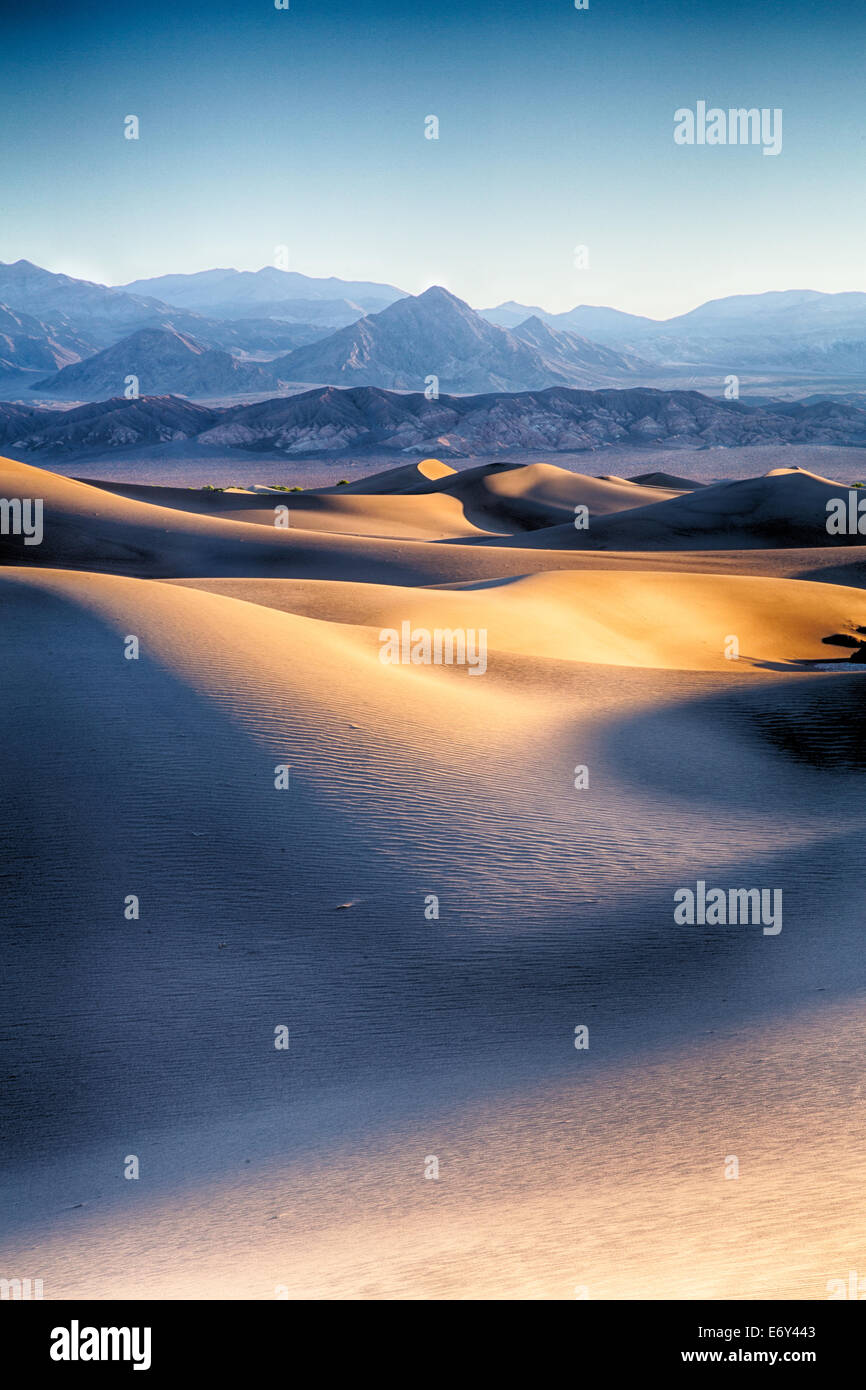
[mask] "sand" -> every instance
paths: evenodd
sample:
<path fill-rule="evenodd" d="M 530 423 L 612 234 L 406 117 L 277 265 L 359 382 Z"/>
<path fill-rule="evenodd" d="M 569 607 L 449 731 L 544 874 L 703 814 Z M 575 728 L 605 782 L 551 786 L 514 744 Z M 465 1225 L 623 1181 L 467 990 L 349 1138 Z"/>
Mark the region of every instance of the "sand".
<path fill-rule="evenodd" d="M 46 1298 L 819 1298 L 862 1259 L 864 973 L 860 897 L 851 874 L 863 840 L 863 666 L 817 671 L 811 664 L 849 652 L 822 639 L 866 627 L 865 563 L 857 545 L 802 544 L 824 480 L 795 472 L 688 492 L 570 474 L 544 464 L 463 472 L 414 464 L 365 488 L 304 495 L 303 525 L 272 527 L 261 494 L 217 494 L 220 500 L 105 489 L 2 460 L 0 495 L 45 498 L 44 544 L 0 536 L 4 818 L 0 830 L 6 896 L 1 1274 L 44 1278 Z M 673 893 L 697 882 L 783 890 L 784 929 L 676 924 Z M 485 629 L 488 669 L 381 662 L 381 631 L 409 627 Z M 628 528 L 621 551 L 563 547 L 553 533 L 582 498 L 597 526 Z M 769 544 L 768 524 L 789 513 L 798 545 Z M 140 1158 L 139 1180 L 122 1177 L 129 1154 Z M 279 1026 L 289 1027 L 288 1051 L 273 1047 Z M 575 1049 L 575 1028 L 586 1025 L 589 1049 Z"/>

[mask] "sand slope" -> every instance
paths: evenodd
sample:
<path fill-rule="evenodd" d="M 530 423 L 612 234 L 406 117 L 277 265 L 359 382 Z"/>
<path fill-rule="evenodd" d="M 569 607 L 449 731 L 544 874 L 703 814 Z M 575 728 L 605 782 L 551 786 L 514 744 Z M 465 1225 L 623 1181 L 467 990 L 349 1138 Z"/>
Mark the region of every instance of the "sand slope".
<path fill-rule="evenodd" d="M 351 494 L 397 495 L 415 491 L 432 482 L 445 481 L 457 472 L 451 466 L 437 459 L 430 458 L 378 472 L 342 485 L 339 490 Z M 321 491 L 337 492 L 335 488 Z"/>
<path fill-rule="evenodd" d="M 827 530 L 827 501 L 848 495 L 845 486 L 800 469 L 774 469 L 767 476 L 709 486 L 622 516 L 603 518 L 588 532 L 577 533 L 574 543 L 591 548 L 642 549 L 669 548 L 759 548 L 781 546 L 815 546 L 837 545 L 848 538 L 830 535 Z M 861 544 L 865 537 L 851 536 L 851 543 Z"/>
<path fill-rule="evenodd" d="M 302 527 L 387 536 L 469 537 L 491 531 L 504 534 L 554 525 L 573 518 L 576 506 L 585 506 L 592 515 L 606 515 L 679 495 L 678 489 L 640 486 L 621 478 L 594 478 L 547 464 L 484 464 L 457 472 L 432 458 L 418 465 L 398 468 L 345 486 L 289 493 L 271 492 L 215 491 L 87 481 L 114 494 L 184 511 L 273 525 L 273 506 L 282 503 L 291 507 Z"/>
<path fill-rule="evenodd" d="M 866 581 L 866 564 L 860 546 L 844 545 L 738 551 L 720 550 L 700 549 L 651 549 L 641 552 L 573 549 L 576 532 L 570 524 L 509 537 L 480 535 L 474 543 L 449 545 L 420 540 L 386 538 L 249 524 L 213 512 L 185 511 L 130 498 L 11 460 L 0 458 L 0 497 L 44 498 L 45 538 L 39 547 L 26 547 L 19 537 L 0 535 L 0 563 L 58 567 L 160 578 L 227 575 L 332 578 L 374 583 L 431 584 L 512 576 L 547 570 L 584 569 L 656 569 L 822 579 L 862 587 Z M 236 516 L 241 503 L 264 522 L 269 510 L 256 494 L 223 494 Z M 289 505 L 298 494 L 276 494 L 274 505 Z M 591 525 L 594 538 L 605 521 L 601 517 Z M 370 500 L 374 508 L 382 504 L 378 494 Z M 726 537 L 715 535 L 715 544 L 723 545 Z"/>
<path fill-rule="evenodd" d="M 0 537 L 0 772 L 8 806 L 0 822 L 3 1055 L 0 1270 L 45 1278 L 45 1297 L 180 1297 L 503 1298 L 826 1298 L 828 1281 L 858 1266 L 862 1227 L 864 990 L 861 896 L 843 867 L 858 862 L 864 835 L 864 667 L 820 673 L 800 663 L 846 654 L 821 639 L 866 626 L 866 550 L 804 543 L 831 483 L 790 472 L 668 498 L 624 479 L 590 479 L 541 465 L 454 471 L 428 460 L 361 488 L 306 497 L 306 527 L 269 528 L 268 497 L 223 494 L 219 503 L 102 489 L 9 461 L 0 463 L 0 495 L 46 498 L 44 545 Z M 785 929 L 680 926 L 673 919 L 674 890 L 697 881 L 781 890 Z M 381 663 L 381 631 L 409 627 L 485 629 L 488 669 Z M 627 549 L 574 549 L 572 525 L 542 525 L 581 502 Z M 124 1154 L 141 1157 L 141 1181 L 122 1179 Z M 589 1049 L 574 1048 L 575 1026 L 589 1027 Z M 724 1178 L 729 1154 L 739 1156 L 740 1180 Z M 289 1029 L 291 1047 L 275 1050 L 275 1027 Z M 423 1177 L 431 1154 L 442 1166 L 437 1182 Z"/>
<path fill-rule="evenodd" d="M 277 508 L 289 508 L 289 527 L 346 534 L 435 539 L 474 537 L 487 534 L 467 521 L 460 501 L 447 495 L 426 498 L 400 492 L 368 495 L 350 493 L 348 488 L 290 492 L 261 488 L 255 491 L 197 489 L 101 482 L 97 480 L 80 480 L 110 494 L 182 512 L 226 520 L 243 521 L 274 528 Z M 511 529 L 501 525 L 495 528 L 509 534 Z"/>
<path fill-rule="evenodd" d="M 262 580 L 184 581 L 210 593 L 226 594 L 277 609 L 340 624 L 363 625 L 381 631 L 409 622 L 413 628 L 485 630 L 489 650 L 572 661 L 697 670 L 739 670 L 847 656 L 843 649 L 829 649 L 822 639 L 836 633 L 852 633 L 866 622 L 866 596 L 861 591 L 830 585 L 783 580 L 706 575 L 611 571 L 598 573 L 547 573 L 435 590 L 319 581 Z M 736 637 L 738 660 L 725 655 Z"/>
<path fill-rule="evenodd" d="M 617 656 L 658 660 L 695 604 L 713 619 L 762 622 L 803 600 L 802 638 L 818 615 L 863 618 L 861 593 L 807 584 L 707 579 L 702 595 L 666 576 L 546 575 L 491 589 L 392 592 L 380 586 L 284 584 L 291 612 L 261 604 L 276 588 L 259 583 L 256 602 L 144 579 L 21 568 L 1 572 L 4 780 L 15 801 L 0 830 L 11 917 L 3 1007 L 10 1038 L 4 1119 L 28 1111 L 2 1179 L 10 1219 L 0 1250 L 4 1264 L 46 1278 L 46 1297 L 273 1297 L 277 1284 L 298 1296 L 571 1298 L 578 1285 L 594 1296 L 820 1297 L 856 1256 L 863 1026 L 859 904 L 835 871 L 863 839 L 856 766 L 840 771 L 834 746 L 856 711 L 851 679 L 742 670 L 683 672 L 582 664 L 577 633 L 568 657 L 533 654 L 581 612 L 598 646 L 617 640 L 612 613 L 646 594 L 662 627 L 649 634 L 628 618 Z M 414 604 L 430 620 L 485 603 L 501 643 L 486 675 L 380 665 L 375 623 Z M 784 885 L 787 923 L 781 937 L 672 928 L 671 891 L 697 876 Z M 832 737 L 805 762 L 772 721 L 815 730 L 818 700 Z M 123 1183 L 121 1158 L 140 1154 L 142 1183 Z M 593 1030 L 589 1054 L 575 1053 L 572 1030 L 582 1020 Z M 142 919 L 125 923 L 121 905 L 128 891 L 141 895 Z M 291 1025 L 290 1054 L 274 1054 L 273 1025 Z M 590 766 L 590 788 L 576 794 L 571 776 L 576 762 Z M 741 1160 L 740 1184 L 723 1181 L 726 1154 Z M 428 1154 L 442 1162 L 438 1186 L 422 1179 Z M 274 789 L 274 766 L 291 764 L 290 790 Z M 128 633 L 140 638 L 139 662 L 122 657 Z M 424 918 L 428 893 L 440 895 L 441 918 Z"/>

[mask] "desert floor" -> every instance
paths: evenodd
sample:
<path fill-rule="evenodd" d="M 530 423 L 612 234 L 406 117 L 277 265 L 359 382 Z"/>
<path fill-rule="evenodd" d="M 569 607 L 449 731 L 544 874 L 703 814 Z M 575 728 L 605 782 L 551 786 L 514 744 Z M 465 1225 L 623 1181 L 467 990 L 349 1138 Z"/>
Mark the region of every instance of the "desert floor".
<path fill-rule="evenodd" d="M 866 626 L 866 547 L 826 534 L 826 501 L 847 491 L 815 470 L 756 464 L 751 477 L 693 489 L 675 475 L 651 486 L 533 462 L 462 469 L 425 460 L 318 493 L 205 492 L 113 481 L 106 487 L 0 459 L 0 498 L 44 498 L 43 543 L 0 535 L 3 927 L 0 1276 L 43 1278 L 45 1298 L 827 1298 L 828 1282 L 866 1269 L 863 890 L 865 665 L 846 661 Z M 783 891 L 784 927 L 678 925 L 673 894 L 697 883 Z M 486 631 L 488 668 L 381 663 L 381 631 L 402 626 Z"/>

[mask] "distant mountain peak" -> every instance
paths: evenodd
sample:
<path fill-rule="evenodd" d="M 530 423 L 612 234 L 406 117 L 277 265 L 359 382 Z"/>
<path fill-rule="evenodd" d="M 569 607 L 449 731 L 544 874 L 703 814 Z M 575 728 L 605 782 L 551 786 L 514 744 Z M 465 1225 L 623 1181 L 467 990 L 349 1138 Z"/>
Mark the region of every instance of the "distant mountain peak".
<path fill-rule="evenodd" d="M 138 378 L 140 389 L 151 396 L 181 393 L 189 397 L 214 397 L 266 391 L 274 386 L 274 378 L 268 369 L 257 364 L 241 362 L 223 350 L 207 348 L 190 335 L 180 332 L 171 324 L 141 328 L 115 344 L 36 383 L 32 389 L 56 392 L 58 396 L 99 398 L 114 395 L 131 375 Z"/>
<path fill-rule="evenodd" d="M 467 308 L 471 307 L 451 291 L 440 285 L 432 285 L 418 295 L 413 297 L 418 301 L 434 302 L 439 301 L 452 303 Z"/>
<path fill-rule="evenodd" d="M 538 319 L 513 333 L 489 322 L 446 287 L 433 285 L 417 296 L 407 296 L 314 344 L 300 348 L 271 364 L 284 382 L 311 382 L 424 392 L 434 377 L 441 391 L 468 393 L 537 390 L 550 386 L 577 386 L 587 388 L 612 384 L 635 369 L 635 364 L 613 351 L 567 334 L 554 332 Z"/>

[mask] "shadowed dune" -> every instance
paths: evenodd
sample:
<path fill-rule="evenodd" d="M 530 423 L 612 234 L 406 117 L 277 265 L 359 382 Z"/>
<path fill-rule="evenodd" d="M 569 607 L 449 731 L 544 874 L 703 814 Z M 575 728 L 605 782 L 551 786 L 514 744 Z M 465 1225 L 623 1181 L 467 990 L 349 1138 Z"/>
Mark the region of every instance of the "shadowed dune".
<path fill-rule="evenodd" d="M 100 488 L 9 461 L 0 462 L 0 496 L 45 498 L 44 543 L 0 536 L 1 773 L 9 807 L 0 824 L 6 919 L 2 929 L 5 1054 L 2 1264 L 46 1279 L 46 1297 L 244 1297 L 463 1298 L 608 1297 L 819 1298 L 859 1260 L 864 1160 L 862 912 L 849 872 L 863 841 L 861 671 L 805 672 L 801 663 L 847 655 L 823 639 L 866 627 L 866 551 L 804 538 L 832 483 L 792 472 L 668 496 L 634 481 L 588 478 L 540 464 L 454 471 L 429 459 L 350 491 L 176 497 L 177 489 Z M 673 919 L 674 891 L 697 881 L 781 890 L 784 928 L 684 926 Z M 381 630 L 402 626 L 487 632 L 487 669 L 381 662 Z M 545 524 L 582 503 L 624 550 L 573 549 L 574 526 Z M 268 508 L 297 499 L 306 527 L 269 528 Z M 139 1154 L 144 1182 L 123 1182 L 122 1156 Z M 428 1155 L 439 1157 L 440 1182 L 423 1181 Z M 724 1180 L 728 1155 L 739 1157 L 741 1181 Z M 274 1051 L 278 1025 L 290 1028 L 290 1050 Z M 589 1028 L 589 1049 L 574 1047 L 576 1026 Z"/>
<path fill-rule="evenodd" d="M 467 545 L 306 530 L 291 524 L 288 529 L 252 525 L 212 513 L 189 512 L 129 498 L 21 463 L 0 459 L 0 497 L 44 498 L 45 536 L 42 545 L 28 549 L 18 537 L 0 535 L 0 563 L 27 564 L 162 578 L 266 575 L 288 577 L 337 578 L 356 582 L 430 584 L 487 579 L 547 570 L 625 569 L 744 574 L 813 579 L 862 587 L 866 580 L 866 565 L 858 545 L 825 545 L 826 531 L 817 546 L 745 550 L 649 549 L 645 551 L 573 550 L 575 531 L 569 524 L 513 537 L 480 537 Z M 270 508 L 263 508 L 259 494 L 221 494 L 230 509 L 264 517 L 273 506 L 286 503 L 291 514 L 294 494 L 276 494 Z M 605 518 L 593 521 L 590 532 L 595 537 Z M 652 506 L 681 505 L 685 497 Z"/>
<path fill-rule="evenodd" d="M 676 490 L 643 487 L 623 479 L 593 478 L 550 465 L 488 464 L 456 472 L 431 459 L 415 467 L 395 469 L 352 485 L 294 493 L 215 491 L 85 481 L 115 495 L 199 514 L 273 525 L 273 507 L 281 502 L 297 514 L 297 526 L 387 536 L 412 535 L 422 538 L 472 537 L 489 532 L 506 533 L 555 525 L 573 517 L 576 505 L 586 506 L 591 514 L 600 516 L 680 495 Z"/>
<path fill-rule="evenodd" d="M 676 491 L 694 491 L 705 485 L 700 482 L 663 471 L 654 471 L 637 475 L 633 475 L 628 481 L 641 484 L 645 486 Z"/>
<path fill-rule="evenodd" d="M 845 486 L 801 469 L 775 469 L 764 477 L 715 484 L 628 513 L 599 518 L 587 531 L 560 528 L 532 537 L 526 545 L 565 545 L 587 548 L 630 550 L 726 548 L 738 549 L 840 545 L 840 538 L 827 532 L 828 502 L 848 495 Z M 864 537 L 850 536 L 850 543 L 862 544 Z"/>

